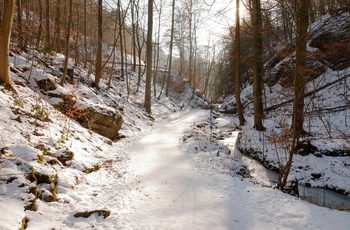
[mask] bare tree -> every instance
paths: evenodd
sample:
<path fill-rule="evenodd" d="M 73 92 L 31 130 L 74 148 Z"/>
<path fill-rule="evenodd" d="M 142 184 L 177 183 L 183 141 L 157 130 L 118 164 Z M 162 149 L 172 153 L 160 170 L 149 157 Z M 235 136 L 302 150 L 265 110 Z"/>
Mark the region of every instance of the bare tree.
<path fill-rule="evenodd" d="M 50 30 L 51 32 L 50 27 L 50 0 L 46 0 L 45 9 L 46 9 L 45 18 L 46 33 L 45 40 L 45 48 L 47 52 L 49 50 L 51 45 L 50 36 Z"/>
<path fill-rule="evenodd" d="M 153 89 L 154 97 L 156 97 L 157 92 L 156 88 L 156 84 L 158 71 L 159 64 L 160 48 L 160 44 L 161 26 L 161 22 L 162 12 L 164 4 L 163 0 L 160 0 L 159 6 L 156 4 L 155 4 L 157 12 L 158 12 L 158 18 L 157 33 L 156 42 L 154 43 L 155 47 L 155 51 L 154 60 L 155 72 L 153 75 Z"/>
<path fill-rule="evenodd" d="M 297 137 L 304 134 L 305 132 L 303 128 L 304 118 L 304 98 L 305 88 L 307 80 L 306 72 L 306 53 L 307 35 L 307 31 L 309 23 L 308 11 L 309 7 L 309 0 L 298 0 L 296 7 L 297 16 L 296 47 L 296 67 L 294 77 L 294 96 L 293 113 L 293 117 L 292 128 L 296 133 Z"/>
<path fill-rule="evenodd" d="M 98 90 L 100 86 L 100 80 L 102 76 L 102 45 L 103 33 L 102 29 L 103 19 L 103 9 L 102 0 L 98 0 L 98 26 L 97 51 L 96 55 L 95 74 L 95 86 Z"/>
<path fill-rule="evenodd" d="M 121 2 L 122 1 L 118 0 L 117 5 L 118 10 L 117 11 L 119 27 L 119 36 L 120 54 L 121 64 L 120 62 L 121 68 L 121 76 L 122 78 L 125 76 L 124 69 L 124 45 L 123 30 L 124 32 L 123 24 L 124 22 L 122 14 L 123 14 L 123 10 L 121 8 Z M 127 86 L 128 96 L 129 94 L 128 79 L 127 81 Z"/>
<path fill-rule="evenodd" d="M 9 54 L 10 37 L 11 33 L 12 23 L 14 15 L 14 10 L 15 0 L 6 0 L 4 3 L 4 10 L 1 18 L 0 19 L 0 81 L 5 82 L 3 83 L 10 84 L 11 82 L 10 75 Z"/>
<path fill-rule="evenodd" d="M 152 39 L 153 19 L 153 0 L 148 0 L 148 24 L 147 35 L 146 56 L 146 78 L 145 99 L 144 106 L 148 114 L 151 114 L 151 90 L 152 70 Z"/>
<path fill-rule="evenodd" d="M 261 5 L 260 0 L 251 0 L 251 9 L 250 9 L 252 25 L 253 47 L 253 90 L 254 112 L 254 128 L 259 131 L 264 131 L 265 129 L 262 123 L 263 115 L 262 91 L 263 85 L 263 63 L 262 40 L 262 34 L 261 27 L 262 29 L 261 12 Z"/>
<path fill-rule="evenodd" d="M 22 0 L 17 0 L 17 17 L 18 31 L 17 44 L 19 49 L 23 50 L 25 49 L 24 44 L 23 26 L 22 13 Z"/>
<path fill-rule="evenodd" d="M 133 60 L 132 71 L 136 71 L 136 38 L 137 40 L 136 35 L 137 34 L 136 32 L 135 15 L 135 1 L 130 1 L 131 5 L 131 17 L 132 35 L 132 48 Z"/>
<path fill-rule="evenodd" d="M 88 56 L 87 45 L 87 6 L 86 8 L 87 4 L 87 0 L 84 0 L 83 7 L 84 14 L 83 19 L 83 25 L 84 41 L 84 66 L 86 69 L 87 65 Z"/>
<path fill-rule="evenodd" d="M 168 98 L 169 95 L 170 79 L 171 74 L 172 70 L 172 60 L 173 44 L 174 34 L 175 10 L 175 0 L 173 0 L 172 3 L 172 16 L 171 33 L 170 37 L 169 52 L 169 58 L 167 82 L 166 89 L 165 93 Z"/>
<path fill-rule="evenodd" d="M 243 109 L 241 101 L 240 92 L 241 83 L 240 68 L 240 52 L 241 49 L 240 46 L 240 0 L 236 0 L 236 17 L 235 38 L 235 87 L 235 96 L 236 100 L 237 112 L 239 120 L 240 125 L 244 125 L 245 121 L 243 113 Z"/>
<path fill-rule="evenodd" d="M 138 76 L 137 87 L 136 92 L 138 92 L 141 82 L 141 76 L 143 75 L 142 70 L 142 64 L 141 66 L 142 58 L 142 50 L 144 49 L 145 41 L 145 31 L 140 27 L 142 27 L 141 23 L 141 19 L 143 15 L 140 15 L 140 8 L 138 3 L 137 5 L 135 5 L 135 17 L 136 22 L 135 29 L 136 34 L 135 35 L 136 39 L 135 40 L 135 46 L 137 51 L 138 57 Z M 139 1 L 136 2 L 139 3 Z"/>
<path fill-rule="evenodd" d="M 297 23 L 296 30 L 297 28 L 296 37 L 296 67 L 294 77 L 294 91 L 293 114 L 292 123 L 293 137 L 291 149 L 289 153 L 289 157 L 287 162 L 285 166 L 280 171 L 278 182 L 278 186 L 281 190 L 285 187 L 290 170 L 292 164 L 293 158 L 298 140 L 305 132 L 303 128 L 304 118 L 304 96 L 306 81 L 307 76 L 305 76 L 306 64 L 306 53 L 307 35 L 307 31 L 309 23 L 309 0 L 297 0 L 295 5 L 296 9 L 295 9 L 297 17 L 296 19 Z"/>
<path fill-rule="evenodd" d="M 61 0 L 56 0 L 56 7 L 55 24 L 55 35 L 56 51 L 59 53 L 63 52 L 62 51 L 61 44 L 61 26 L 60 22 L 61 6 Z"/>
<path fill-rule="evenodd" d="M 67 74 L 68 65 L 69 53 L 69 49 L 70 33 L 72 21 L 72 4 L 73 6 L 72 0 L 69 0 L 69 12 L 67 26 L 66 34 L 65 45 L 65 58 L 63 71 L 63 75 L 61 81 L 61 83 L 62 87 L 65 83 Z"/>
<path fill-rule="evenodd" d="M 40 44 L 41 40 L 42 32 L 43 19 L 42 0 L 38 0 L 39 12 L 39 25 L 36 41 L 36 46 L 35 46 L 37 50 L 40 48 Z"/>

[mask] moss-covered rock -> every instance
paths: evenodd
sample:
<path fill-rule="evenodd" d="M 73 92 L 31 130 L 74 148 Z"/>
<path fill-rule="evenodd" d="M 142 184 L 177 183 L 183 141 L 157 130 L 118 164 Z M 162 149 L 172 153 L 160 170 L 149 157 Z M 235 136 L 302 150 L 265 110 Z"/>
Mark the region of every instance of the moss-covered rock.
<path fill-rule="evenodd" d="M 27 228 L 27 224 L 29 220 L 27 219 L 29 218 L 25 217 L 22 219 L 21 226 L 20 225 L 19 230 L 23 230 Z"/>
<path fill-rule="evenodd" d="M 46 202 L 52 202 L 57 200 L 57 196 L 56 198 L 57 192 L 55 188 L 54 191 L 56 191 L 56 193 L 52 192 L 51 192 L 48 190 L 44 188 L 41 188 L 39 191 L 39 193 L 38 198 Z"/>
<path fill-rule="evenodd" d="M 119 111 L 119 109 L 110 109 L 107 111 L 102 108 L 97 108 L 91 107 L 85 108 L 81 108 L 77 105 L 76 98 L 72 95 L 67 96 L 63 94 L 60 98 L 64 101 L 53 106 L 69 117 L 79 122 L 83 127 L 95 132 L 112 140 L 118 139 L 118 133 L 123 123 L 123 111 Z"/>
<path fill-rule="evenodd" d="M 86 115 L 81 117 L 77 120 L 82 126 L 95 132 L 112 140 L 114 140 L 118 138 L 118 133 L 123 123 L 123 116 L 115 112 L 110 111 L 106 112 L 98 111 L 92 108 L 90 108 L 84 111 Z"/>
<path fill-rule="evenodd" d="M 40 89 L 44 92 L 55 90 L 57 87 L 56 88 L 56 83 L 54 82 L 55 81 L 49 78 L 45 78 L 47 79 L 41 79 L 36 81 L 37 84 L 39 88 Z"/>
<path fill-rule="evenodd" d="M 108 210 L 96 210 L 92 211 L 78 212 L 74 214 L 74 217 L 78 218 L 80 217 L 87 218 L 91 216 L 91 215 L 96 213 L 99 216 L 103 216 L 104 220 L 105 219 L 109 216 L 111 212 Z"/>
<path fill-rule="evenodd" d="M 87 169 L 83 170 L 83 172 L 88 174 L 93 172 L 96 171 L 97 171 L 102 167 L 101 164 L 98 164 L 94 165 L 94 166 L 90 168 L 85 168 Z"/>
<path fill-rule="evenodd" d="M 31 183 L 29 187 L 29 194 L 33 194 L 32 195 L 27 203 L 24 208 L 25 210 L 36 211 L 36 206 L 35 206 L 37 198 L 38 198 L 38 193 L 37 184 L 33 183 Z"/>
<path fill-rule="evenodd" d="M 60 150 L 55 153 L 55 155 L 60 162 L 64 165 L 67 165 L 67 162 L 72 160 L 74 157 L 74 152 L 71 151 L 67 149 L 63 150 Z"/>
<path fill-rule="evenodd" d="M 57 193 L 57 189 L 58 175 L 56 171 L 47 167 L 35 167 L 34 172 L 37 184 L 40 188 L 38 196 L 39 198 L 49 202 L 58 200 L 56 199 Z"/>

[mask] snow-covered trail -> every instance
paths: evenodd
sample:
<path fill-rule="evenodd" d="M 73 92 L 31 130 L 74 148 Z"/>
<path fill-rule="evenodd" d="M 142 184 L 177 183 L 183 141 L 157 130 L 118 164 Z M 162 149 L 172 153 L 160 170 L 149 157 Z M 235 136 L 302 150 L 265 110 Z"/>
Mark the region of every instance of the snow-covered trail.
<path fill-rule="evenodd" d="M 182 152 L 179 147 L 180 141 L 183 131 L 189 127 L 192 123 L 201 120 L 208 115 L 208 111 L 196 111 L 195 113 L 191 113 L 163 125 L 153 130 L 139 141 L 131 153 L 129 168 L 133 175 L 128 185 L 131 190 L 129 196 L 130 206 L 120 218 L 124 220 L 123 222 L 128 223 L 130 229 L 204 229 L 209 226 L 214 227 L 221 227 L 225 217 L 226 210 L 221 210 L 219 203 L 224 202 L 223 195 L 215 191 L 215 180 L 210 180 L 199 173 L 197 169 L 190 162 L 190 158 Z"/>
<path fill-rule="evenodd" d="M 189 155 L 184 154 L 179 145 L 184 130 L 188 128 L 194 122 L 202 120 L 210 112 L 201 110 L 190 112 L 179 118 L 158 126 L 142 137 L 132 148 L 127 167 L 128 174 L 125 180 L 124 194 L 105 194 L 110 201 L 109 206 L 113 214 L 101 223 L 106 229 L 108 225 L 112 229 L 248 229 L 346 229 L 350 226 L 349 213 L 334 211 L 315 206 L 275 190 L 256 185 L 246 180 L 220 173 L 213 167 L 204 167 L 193 161 Z"/>

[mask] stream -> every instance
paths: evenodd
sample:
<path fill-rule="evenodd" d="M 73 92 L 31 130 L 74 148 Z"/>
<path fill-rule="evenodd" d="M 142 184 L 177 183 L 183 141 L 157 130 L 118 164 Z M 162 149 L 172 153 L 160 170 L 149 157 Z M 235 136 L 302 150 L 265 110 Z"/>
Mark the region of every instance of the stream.
<path fill-rule="evenodd" d="M 259 161 L 241 153 L 236 147 L 236 141 L 240 131 L 234 131 L 230 134 L 226 131 L 232 129 L 230 117 L 221 117 L 215 120 L 218 128 L 217 130 L 220 134 L 224 135 L 224 140 L 221 141 L 232 150 L 234 158 L 241 160 L 249 169 L 251 178 L 264 186 L 274 187 L 277 183 L 278 179 L 278 173 L 268 169 L 263 166 Z M 304 200 L 317 205 L 333 209 L 343 210 L 350 211 L 350 197 L 342 194 L 337 193 L 331 190 L 322 188 L 318 188 L 308 187 L 300 184 L 298 185 L 299 191 L 299 197 Z"/>

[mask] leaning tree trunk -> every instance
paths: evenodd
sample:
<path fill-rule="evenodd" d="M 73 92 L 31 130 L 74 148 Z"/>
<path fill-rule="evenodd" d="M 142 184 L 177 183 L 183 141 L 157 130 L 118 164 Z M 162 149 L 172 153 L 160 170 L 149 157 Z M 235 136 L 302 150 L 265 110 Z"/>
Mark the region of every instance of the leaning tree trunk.
<path fill-rule="evenodd" d="M 13 18 L 14 14 L 14 10 L 15 0 L 6 0 L 4 3 L 4 11 L 2 16 L 0 19 L 0 81 L 5 82 L 3 83 L 10 84 L 11 82 L 10 75 L 9 54 L 10 38 Z"/>

